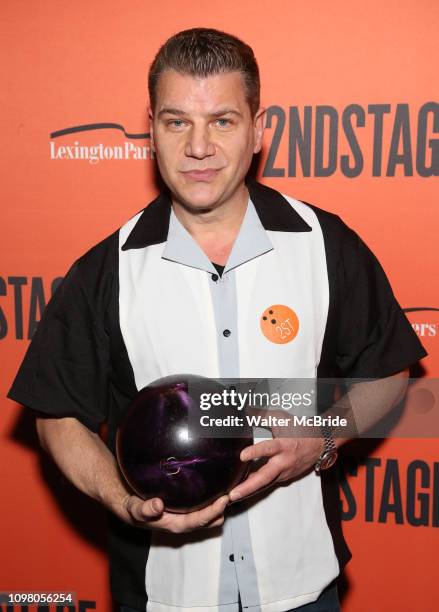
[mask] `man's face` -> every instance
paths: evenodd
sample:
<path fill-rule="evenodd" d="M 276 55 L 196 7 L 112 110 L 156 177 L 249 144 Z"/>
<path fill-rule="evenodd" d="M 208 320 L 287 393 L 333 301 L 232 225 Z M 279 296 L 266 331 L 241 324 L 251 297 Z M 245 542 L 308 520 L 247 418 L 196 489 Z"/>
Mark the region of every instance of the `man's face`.
<path fill-rule="evenodd" d="M 150 111 L 152 144 L 155 150 L 161 176 L 170 189 L 175 200 L 189 208 L 197 210 L 212 210 L 231 198 L 243 184 L 254 153 L 260 152 L 264 121 L 264 110 L 260 109 L 252 120 L 250 108 L 246 100 L 243 80 L 240 72 L 232 72 L 201 78 L 179 73 L 169 69 L 161 75 L 158 82 L 155 112 Z"/>

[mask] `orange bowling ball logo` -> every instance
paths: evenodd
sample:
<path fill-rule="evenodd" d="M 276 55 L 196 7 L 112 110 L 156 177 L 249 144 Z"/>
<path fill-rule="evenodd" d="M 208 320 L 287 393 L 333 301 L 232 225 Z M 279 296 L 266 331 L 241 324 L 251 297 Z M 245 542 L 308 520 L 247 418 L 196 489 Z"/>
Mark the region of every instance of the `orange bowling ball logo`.
<path fill-rule="evenodd" d="M 277 344 L 285 344 L 293 340 L 297 335 L 299 328 L 299 320 L 295 312 L 287 306 L 278 304 L 268 307 L 263 313 L 260 318 L 260 328 L 265 337 L 270 341 Z"/>

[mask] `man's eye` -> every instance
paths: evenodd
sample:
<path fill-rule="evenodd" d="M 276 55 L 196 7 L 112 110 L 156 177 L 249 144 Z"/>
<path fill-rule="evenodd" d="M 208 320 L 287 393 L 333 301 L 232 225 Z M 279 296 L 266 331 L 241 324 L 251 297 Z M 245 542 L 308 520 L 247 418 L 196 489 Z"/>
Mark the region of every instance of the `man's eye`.
<path fill-rule="evenodd" d="M 182 120 L 177 119 L 169 121 L 169 125 L 172 127 L 178 127 L 176 128 L 182 127 L 184 123 Z"/>
<path fill-rule="evenodd" d="M 229 125 L 230 124 L 230 120 L 229 119 L 221 118 L 216 120 L 218 121 L 217 122 L 220 127 L 225 127 Z"/>

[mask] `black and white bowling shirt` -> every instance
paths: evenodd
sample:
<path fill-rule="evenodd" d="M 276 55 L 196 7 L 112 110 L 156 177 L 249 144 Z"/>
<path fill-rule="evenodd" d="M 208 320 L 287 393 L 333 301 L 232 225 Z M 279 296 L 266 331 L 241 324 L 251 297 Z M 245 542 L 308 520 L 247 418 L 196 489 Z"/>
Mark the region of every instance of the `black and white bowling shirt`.
<path fill-rule="evenodd" d="M 358 236 L 336 216 L 251 181 L 245 217 L 222 276 L 174 215 L 169 196 L 165 193 L 74 263 L 47 307 L 8 397 L 47 415 L 75 417 L 94 432 L 107 421 L 109 446 L 114 453 L 117 424 L 136 392 L 152 381 L 171 374 L 189 373 L 216 378 L 312 378 L 317 377 L 382 378 L 402 370 L 427 355 L 398 304 L 380 264 Z M 109 548 L 112 590 L 116 601 L 147 612 L 237 612 L 239 592 L 244 609 L 254 612 L 282 612 L 314 601 L 351 556 L 341 533 L 336 472 L 333 468 L 320 477 L 312 472 L 294 482 L 231 507 L 223 528 L 178 535 L 135 529 L 111 516 Z M 294 334 L 279 327 L 279 339 L 263 317 L 277 306 L 294 317 Z"/>

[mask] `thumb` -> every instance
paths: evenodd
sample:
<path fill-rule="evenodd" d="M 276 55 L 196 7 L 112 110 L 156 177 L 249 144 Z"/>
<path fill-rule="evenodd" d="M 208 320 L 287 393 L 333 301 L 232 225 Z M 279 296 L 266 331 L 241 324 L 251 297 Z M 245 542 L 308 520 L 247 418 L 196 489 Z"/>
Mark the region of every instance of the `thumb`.
<path fill-rule="evenodd" d="M 159 498 L 152 498 L 152 499 L 144 501 L 141 506 L 140 511 L 142 520 L 148 519 L 155 518 L 163 513 L 164 509 L 163 501 Z"/>
<path fill-rule="evenodd" d="M 133 520 L 143 522 L 155 518 L 162 514 L 164 507 L 162 500 L 158 498 L 153 498 L 146 501 L 134 495 L 128 499 L 126 507 Z"/>

